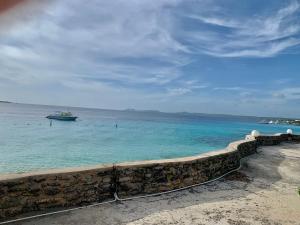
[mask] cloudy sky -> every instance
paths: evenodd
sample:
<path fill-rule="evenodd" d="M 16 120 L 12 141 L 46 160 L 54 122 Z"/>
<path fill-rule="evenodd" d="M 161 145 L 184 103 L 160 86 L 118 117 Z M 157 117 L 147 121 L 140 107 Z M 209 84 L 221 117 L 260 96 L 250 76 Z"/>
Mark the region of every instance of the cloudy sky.
<path fill-rule="evenodd" d="M 186 111 L 197 112 L 276 116 L 300 116 L 300 1 L 264 0 L 133 0 L 88 0 L 64 0 L 34 1 L 26 0 L 27 4 L 11 8 L 0 13 L 0 100 L 7 100 L 16 102 L 118 109 L 132 108 L 141 109 L 153 109 L 170 112 Z"/>

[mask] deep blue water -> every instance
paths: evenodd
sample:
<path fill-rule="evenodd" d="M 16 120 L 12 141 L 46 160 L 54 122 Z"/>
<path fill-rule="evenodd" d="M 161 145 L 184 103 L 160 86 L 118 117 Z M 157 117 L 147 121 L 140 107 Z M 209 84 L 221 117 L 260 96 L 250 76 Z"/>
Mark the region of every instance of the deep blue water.
<path fill-rule="evenodd" d="M 256 129 L 263 133 L 270 134 L 284 132 L 289 128 L 293 129 L 295 133 L 300 133 L 300 127 L 294 127 L 282 125 L 265 125 L 257 123 L 261 118 L 231 116 L 192 114 L 172 114 L 149 111 L 145 112 L 106 110 L 79 108 L 0 103 L 0 173 L 19 172 L 79 166 L 128 161 L 171 158 L 194 155 L 226 147 L 230 142 L 244 138 L 251 130 Z M 53 126 L 49 127 L 49 120 L 44 116 L 59 110 L 69 110 L 80 118 L 75 122 L 53 121 Z M 118 128 L 114 127 L 117 122 Z"/>

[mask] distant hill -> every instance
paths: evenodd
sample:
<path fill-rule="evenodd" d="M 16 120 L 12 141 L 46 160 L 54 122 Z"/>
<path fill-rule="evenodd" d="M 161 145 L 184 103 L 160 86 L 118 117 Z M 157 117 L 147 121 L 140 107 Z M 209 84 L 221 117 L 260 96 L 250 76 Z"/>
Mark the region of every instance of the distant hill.
<path fill-rule="evenodd" d="M 11 103 L 13 102 L 5 101 L 0 101 L 0 103 Z"/>

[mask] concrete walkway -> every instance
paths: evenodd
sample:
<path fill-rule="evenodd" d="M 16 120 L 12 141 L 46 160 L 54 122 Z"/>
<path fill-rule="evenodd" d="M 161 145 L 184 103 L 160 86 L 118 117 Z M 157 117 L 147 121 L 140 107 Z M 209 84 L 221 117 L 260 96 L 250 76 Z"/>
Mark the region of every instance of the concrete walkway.
<path fill-rule="evenodd" d="M 105 224 L 109 225 L 118 224 L 138 225 L 139 224 L 172 224 L 201 225 L 206 224 L 219 225 L 269 225 L 273 224 L 280 225 L 296 224 L 300 225 L 300 196 L 297 189 L 300 188 L 300 144 L 283 144 L 279 146 L 259 148 L 258 153 L 243 160 L 243 166 L 241 170 L 232 174 L 221 180 L 210 184 L 158 197 L 154 197 L 129 201 L 121 203 L 113 203 L 108 205 L 85 209 L 23 222 L 15 223 L 25 225 L 33 224 L 36 225 L 80 225 Z"/>

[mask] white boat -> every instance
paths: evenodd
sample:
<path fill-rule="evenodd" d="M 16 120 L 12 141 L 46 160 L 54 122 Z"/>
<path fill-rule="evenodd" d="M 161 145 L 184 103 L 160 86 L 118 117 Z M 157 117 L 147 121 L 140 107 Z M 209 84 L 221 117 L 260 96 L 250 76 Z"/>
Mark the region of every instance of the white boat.
<path fill-rule="evenodd" d="M 46 118 L 51 119 L 57 120 L 68 121 L 74 121 L 79 117 L 73 116 L 71 112 L 56 112 L 56 113 L 48 115 Z"/>

